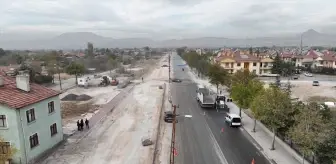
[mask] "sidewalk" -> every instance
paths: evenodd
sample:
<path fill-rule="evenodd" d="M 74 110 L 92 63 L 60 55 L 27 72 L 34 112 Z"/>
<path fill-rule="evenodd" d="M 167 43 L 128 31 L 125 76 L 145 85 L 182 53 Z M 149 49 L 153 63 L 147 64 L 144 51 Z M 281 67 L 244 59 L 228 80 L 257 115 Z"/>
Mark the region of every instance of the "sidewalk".
<path fill-rule="evenodd" d="M 261 152 L 268 158 L 273 162 L 273 161 L 277 164 L 300 164 L 303 160 L 301 156 L 292 149 L 287 144 L 277 137 L 275 143 L 275 150 L 270 150 L 273 138 L 273 133 L 268 129 L 264 125 L 258 121 L 256 127 L 256 132 L 252 132 L 253 126 L 255 121 L 247 115 L 242 110 L 242 115 L 243 127 L 246 132 L 259 144 L 262 149 Z M 210 84 L 208 80 L 200 79 L 189 69 L 189 74 L 191 78 L 197 83 L 201 84 L 213 91 L 216 92 L 216 87 Z M 234 113 L 239 114 L 239 108 L 233 103 L 227 103 L 230 109 L 230 113 Z M 224 90 L 223 94 L 228 95 L 229 93 Z M 304 164 L 310 164 L 306 159 Z"/>
<path fill-rule="evenodd" d="M 254 120 L 247 115 L 246 115 L 244 111 L 242 111 L 242 115 L 243 127 L 245 130 L 262 148 L 261 152 L 263 152 L 265 156 L 272 160 L 278 164 L 298 164 L 302 163 L 302 156 L 299 155 L 285 143 L 280 139 L 276 136 L 275 146 L 275 150 L 270 150 L 273 138 L 273 133 L 262 124 L 258 121 L 257 122 L 256 128 L 256 132 L 252 132 L 254 123 Z M 233 103 L 228 103 L 228 105 L 230 109 L 230 113 L 240 114 L 239 113 L 239 108 Z M 305 164 L 309 164 L 309 162 L 305 160 Z"/>

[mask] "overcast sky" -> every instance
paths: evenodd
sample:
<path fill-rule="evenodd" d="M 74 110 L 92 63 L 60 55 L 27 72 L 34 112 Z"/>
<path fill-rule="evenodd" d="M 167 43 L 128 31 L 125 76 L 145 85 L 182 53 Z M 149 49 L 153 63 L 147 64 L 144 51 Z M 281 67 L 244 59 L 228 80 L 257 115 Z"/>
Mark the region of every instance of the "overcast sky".
<path fill-rule="evenodd" d="M 1 17 L 0 26 L 1 33 L 28 33 L 32 34 L 39 33 L 58 34 L 66 32 L 94 32 L 101 35 L 117 38 L 140 37 L 145 37 L 161 39 L 172 38 L 177 38 L 175 39 L 205 36 L 232 37 L 243 37 L 270 36 L 303 32 L 309 29 L 314 29 L 321 32 L 331 32 L 336 26 L 336 0 L 0 0 L 0 13 Z"/>

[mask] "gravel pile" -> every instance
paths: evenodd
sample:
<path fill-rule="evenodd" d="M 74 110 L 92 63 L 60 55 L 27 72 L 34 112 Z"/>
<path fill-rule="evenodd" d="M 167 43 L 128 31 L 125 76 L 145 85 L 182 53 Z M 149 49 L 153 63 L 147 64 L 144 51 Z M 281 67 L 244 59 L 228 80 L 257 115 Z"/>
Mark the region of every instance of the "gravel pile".
<path fill-rule="evenodd" d="M 70 94 L 66 95 L 63 99 L 62 97 L 61 101 L 87 101 L 91 99 L 92 99 L 92 97 L 85 94 L 79 95 L 73 94 Z"/>
<path fill-rule="evenodd" d="M 67 95 L 60 100 L 65 101 L 78 101 L 76 100 L 78 96 L 79 95 L 74 94 L 69 94 Z"/>
<path fill-rule="evenodd" d="M 79 95 L 76 99 L 78 101 L 87 101 L 91 99 L 92 99 L 92 97 L 85 94 L 81 94 L 83 95 Z"/>

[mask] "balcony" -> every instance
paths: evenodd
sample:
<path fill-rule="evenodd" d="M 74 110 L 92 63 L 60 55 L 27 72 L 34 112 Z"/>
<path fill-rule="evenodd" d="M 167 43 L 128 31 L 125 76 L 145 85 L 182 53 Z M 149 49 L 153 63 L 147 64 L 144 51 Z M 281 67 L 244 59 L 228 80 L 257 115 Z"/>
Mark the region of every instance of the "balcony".
<path fill-rule="evenodd" d="M 272 65 L 264 65 L 259 68 L 261 69 L 270 69 L 274 66 Z"/>

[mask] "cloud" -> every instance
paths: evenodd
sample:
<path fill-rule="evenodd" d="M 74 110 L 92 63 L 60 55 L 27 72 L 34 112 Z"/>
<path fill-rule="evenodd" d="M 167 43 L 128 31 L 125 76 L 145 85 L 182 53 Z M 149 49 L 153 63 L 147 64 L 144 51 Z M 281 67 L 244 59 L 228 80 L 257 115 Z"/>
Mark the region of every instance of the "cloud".
<path fill-rule="evenodd" d="M 211 36 L 246 37 L 265 36 L 290 32 L 294 32 L 299 33 L 311 28 L 318 30 L 330 31 L 336 24 L 336 14 L 332 6 L 336 6 L 336 1 L 326 0 L 322 3 L 317 0 L 229 0 L 129 0 L 100 0 L 98 1 L 86 0 L 3 0 L 0 3 L 0 14 L 2 17 L 0 24 L 1 31 L 7 32 L 24 31 L 46 31 L 58 33 L 78 31 L 89 31 L 113 37 L 150 37 L 169 38 Z"/>

